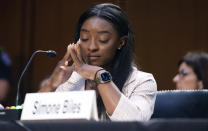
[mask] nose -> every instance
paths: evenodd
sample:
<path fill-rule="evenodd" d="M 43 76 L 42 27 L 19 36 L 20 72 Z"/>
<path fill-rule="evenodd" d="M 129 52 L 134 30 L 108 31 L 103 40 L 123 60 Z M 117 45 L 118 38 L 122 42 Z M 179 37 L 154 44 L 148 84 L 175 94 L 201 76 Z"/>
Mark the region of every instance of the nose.
<path fill-rule="evenodd" d="M 178 74 L 173 78 L 173 82 L 175 82 L 175 83 L 179 81 L 179 75 Z"/>
<path fill-rule="evenodd" d="M 88 48 L 88 50 L 94 52 L 92 51 L 97 51 L 98 50 L 98 46 L 95 40 L 92 40 L 89 45 Z"/>

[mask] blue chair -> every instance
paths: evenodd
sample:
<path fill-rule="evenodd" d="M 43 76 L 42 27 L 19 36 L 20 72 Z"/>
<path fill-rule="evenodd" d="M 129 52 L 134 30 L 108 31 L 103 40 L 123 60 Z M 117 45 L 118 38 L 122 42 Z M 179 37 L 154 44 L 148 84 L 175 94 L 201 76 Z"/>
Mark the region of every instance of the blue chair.
<path fill-rule="evenodd" d="M 158 91 L 157 95 L 156 100 L 154 111 L 152 117 L 153 118 L 208 118 L 208 90 L 197 90 L 193 91 L 177 90 L 172 90 L 168 91 Z"/>

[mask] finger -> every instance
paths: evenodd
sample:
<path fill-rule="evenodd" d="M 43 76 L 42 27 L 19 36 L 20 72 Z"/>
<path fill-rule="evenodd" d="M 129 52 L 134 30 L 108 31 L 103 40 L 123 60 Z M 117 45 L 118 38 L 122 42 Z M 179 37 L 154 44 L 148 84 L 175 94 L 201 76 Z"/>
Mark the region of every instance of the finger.
<path fill-rule="evenodd" d="M 63 59 L 66 60 L 69 58 L 70 54 L 70 51 L 71 45 L 70 43 L 67 47 L 67 51 L 64 56 Z"/>
<path fill-rule="evenodd" d="M 65 66 L 71 66 L 73 62 L 71 56 L 71 52 L 70 54 L 71 50 L 72 46 L 73 48 L 74 43 L 70 44 L 69 44 L 67 48 L 67 51 L 63 59 L 63 62 Z"/>
<path fill-rule="evenodd" d="M 81 64 L 81 62 L 77 56 L 77 54 L 73 45 L 71 49 L 70 47 L 70 54 L 75 64 L 75 65 L 80 66 Z"/>
<path fill-rule="evenodd" d="M 60 69 L 65 70 L 66 69 L 65 66 L 59 66 Z"/>
<path fill-rule="evenodd" d="M 71 68 L 73 67 L 63 66 L 59 66 L 60 69 L 66 71 L 73 69 Z"/>
<path fill-rule="evenodd" d="M 78 50 L 80 53 L 81 58 L 84 63 L 87 63 L 87 58 L 85 54 L 84 56 L 81 49 L 82 47 L 80 38 L 78 42 L 77 41 L 78 46 Z"/>
<path fill-rule="evenodd" d="M 68 66 L 69 65 L 69 61 L 67 59 L 64 64 L 66 65 L 64 66 Z"/>
<path fill-rule="evenodd" d="M 81 47 L 81 43 L 79 43 L 79 50 L 82 58 L 81 58 L 84 63 L 87 63 L 86 56 L 87 55 L 82 55 L 85 53 L 82 53 Z"/>
<path fill-rule="evenodd" d="M 81 50 L 79 42 L 76 44 L 76 51 L 78 59 L 83 63 L 84 62 L 82 58 Z"/>

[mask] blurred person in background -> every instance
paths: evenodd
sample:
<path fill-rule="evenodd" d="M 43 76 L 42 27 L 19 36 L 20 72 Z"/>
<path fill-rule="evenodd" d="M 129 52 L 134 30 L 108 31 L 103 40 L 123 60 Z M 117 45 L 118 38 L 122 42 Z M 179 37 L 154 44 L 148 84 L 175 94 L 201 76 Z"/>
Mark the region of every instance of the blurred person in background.
<path fill-rule="evenodd" d="M 204 52 L 188 52 L 178 63 L 178 67 L 179 67 L 177 75 L 173 78 L 173 82 L 176 83 L 176 89 L 179 90 L 195 90 L 208 89 L 208 54 Z"/>
<path fill-rule="evenodd" d="M 9 105 L 9 99 L 12 82 L 12 74 L 11 67 L 12 63 L 10 58 L 8 54 L 0 47 L 0 104 L 4 105 L 5 106 Z"/>

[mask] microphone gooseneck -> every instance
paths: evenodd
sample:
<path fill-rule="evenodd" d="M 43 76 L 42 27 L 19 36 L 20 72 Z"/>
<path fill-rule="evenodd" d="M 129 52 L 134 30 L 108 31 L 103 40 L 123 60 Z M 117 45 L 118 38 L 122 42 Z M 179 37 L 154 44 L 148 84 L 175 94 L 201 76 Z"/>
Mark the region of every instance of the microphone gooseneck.
<path fill-rule="evenodd" d="M 45 51 L 41 50 L 38 50 L 34 52 L 30 58 L 28 62 L 20 76 L 17 87 L 16 102 L 16 107 L 18 105 L 19 99 L 19 91 L 21 82 L 24 75 L 24 74 L 29 66 L 35 55 L 39 53 L 45 53 L 48 55 L 46 56 L 52 57 L 56 57 L 56 52 L 52 50 Z"/>

